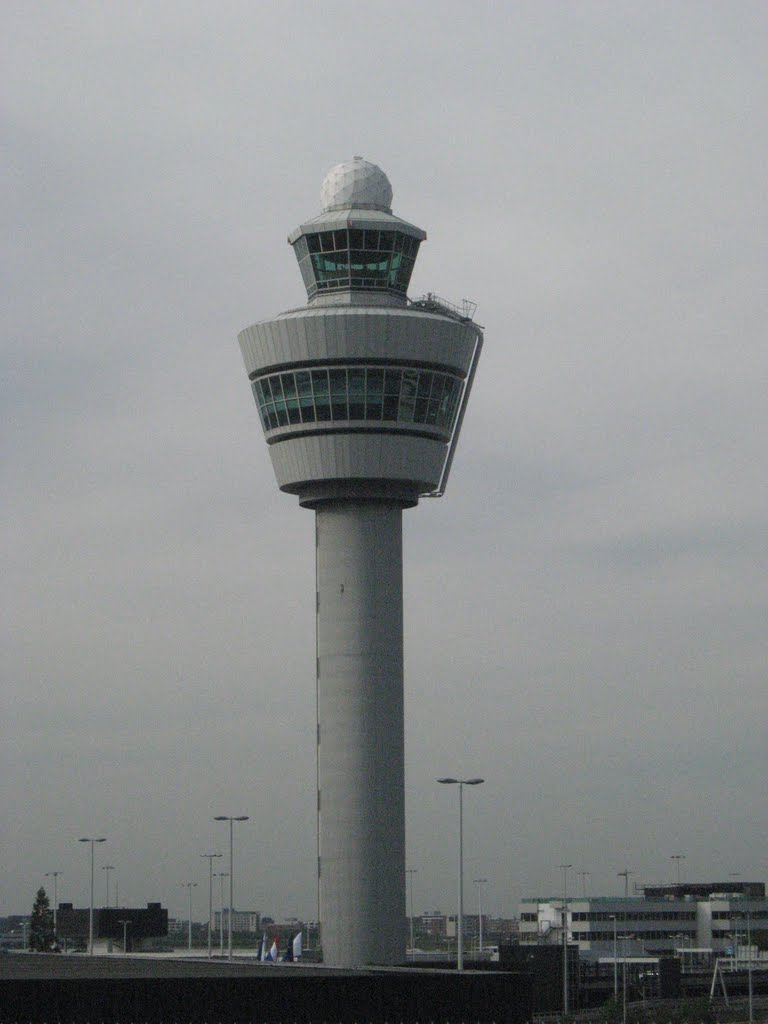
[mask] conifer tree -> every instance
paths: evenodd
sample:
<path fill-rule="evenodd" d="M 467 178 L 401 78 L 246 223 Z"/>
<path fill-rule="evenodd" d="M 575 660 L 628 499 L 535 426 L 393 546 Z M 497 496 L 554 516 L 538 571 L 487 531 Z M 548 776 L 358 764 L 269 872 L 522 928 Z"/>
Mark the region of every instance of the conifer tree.
<path fill-rule="evenodd" d="M 34 951 L 45 952 L 50 951 L 54 945 L 55 939 L 53 923 L 53 913 L 50 907 L 49 899 L 44 888 L 40 887 L 35 898 L 30 921 L 30 933 L 29 948 Z"/>

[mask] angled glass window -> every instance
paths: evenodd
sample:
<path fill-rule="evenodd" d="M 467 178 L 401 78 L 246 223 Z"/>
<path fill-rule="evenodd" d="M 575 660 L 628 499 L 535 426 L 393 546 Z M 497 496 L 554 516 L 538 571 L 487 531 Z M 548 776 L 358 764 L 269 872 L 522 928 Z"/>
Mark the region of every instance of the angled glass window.
<path fill-rule="evenodd" d="M 349 423 L 354 421 L 423 424 L 450 434 L 454 426 L 463 390 L 463 382 L 459 377 L 445 373 L 401 367 L 368 367 L 358 366 L 298 370 L 269 375 L 252 382 L 252 389 L 265 432 L 282 426 L 323 422 Z"/>
<path fill-rule="evenodd" d="M 415 370 L 404 370 L 402 376 L 399 407 L 397 419 L 404 422 L 413 422 L 414 418 L 417 389 L 418 389 L 419 372 Z"/>
<path fill-rule="evenodd" d="M 340 369 L 334 368 L 329 371 L 331 402 L 331 418 L 334 420 L 349 420 L 348 407 L 347 373 L 346 369 Z"/>
<path fill-rule="evenodd" d="M 368 368 L 366 372 L 367 379 L 366 396 L 366 419 L 378 421 L 382 420 L 384 377 L 384 372 L 382 369 Z"/>
<path fill-rule="evenodd" d="M 365 400 L 366 396 L 365 383 L 365 369 L 359 368 L 350 368 L 347 372 L 349 389 L 348 393 L 349 399 L 349 420 L 361 420 L 365 419 Z"/>
<path fill-rule="evenodd" d="M 327 370 L 312 370 L 312 383 L 315 403 L 316 415 L 318 421 L 326 421 L 331 419 L 330 398 Z"/>
<path fill-rule="evenodd" d="M 295 375 L 298 403 L 302 423 L 314 422 L 316 418 L 315 414 L 314 403 L 310 373 L 307 371 L 299 371 Z"/>
<path fill-rule="evenodd" d="M 388 289 L 401 295 L 407 292 L 419 243 L 416 239 L 397 231 L 384 231 L 353 229 L 340 229 L 298 237 L 294 246 L 309 299 L 320 290 L 355 289 Z"/>

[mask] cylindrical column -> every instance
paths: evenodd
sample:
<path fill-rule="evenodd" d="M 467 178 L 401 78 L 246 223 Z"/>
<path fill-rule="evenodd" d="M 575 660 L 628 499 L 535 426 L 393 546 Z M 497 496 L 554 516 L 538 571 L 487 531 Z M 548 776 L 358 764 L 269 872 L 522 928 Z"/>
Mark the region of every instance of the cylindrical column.
<path fill-rule="evenodd" d="M 317 605 L 317 655 L 319 878 L 324 963 L 335 965 L 385 964 L 403 962 L 405 946 L 405 863 L 402 561 L 402 511 L 397 503 L 347 500 L 322 504 L 316 509 Z"/>

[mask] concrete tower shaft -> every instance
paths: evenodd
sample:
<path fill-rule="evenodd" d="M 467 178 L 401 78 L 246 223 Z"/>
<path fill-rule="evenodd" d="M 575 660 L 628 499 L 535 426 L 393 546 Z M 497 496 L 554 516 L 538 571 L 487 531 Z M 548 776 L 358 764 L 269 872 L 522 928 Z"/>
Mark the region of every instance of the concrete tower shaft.
<path fill-rule="evenodd" d="M 405 293 L 424 232 L 390 213 L 391 185 L 379 167 L 357 158 L 331 170 L 322 188 L 324 212 L 289 235 L 307 289 L 308 305 L 247 327 L 238 337 L 279 487 L 316 512 L 319 893 L 324 961 L 335 966 L 402 962 L 405 956 L 405 866 L 403 672 L 402 510 L 444 490 L 483 338 L 470 317 L 431 296 L 411 303 Z"/>
<path fill-rule="evenodd" d="M 326 962 L 349 964 L 398 962 L 404 958 L 405 893 L 402 542 L 401 508 L 381 502 L 349 501 L 326 503 L 316 511 L 317 603 L 318 802 L 320 829 L 320 873 L 323 951 Z"/>

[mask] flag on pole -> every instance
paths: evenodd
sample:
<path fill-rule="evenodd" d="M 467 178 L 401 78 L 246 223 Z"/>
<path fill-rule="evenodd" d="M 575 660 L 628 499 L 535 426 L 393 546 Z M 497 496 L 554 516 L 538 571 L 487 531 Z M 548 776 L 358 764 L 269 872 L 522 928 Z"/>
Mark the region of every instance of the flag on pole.
<path fill-rule="evenodd" d="M 278 958 L 278 941 L 277 937 L 275 937 L 272 945 L 265 959 L 270 962 L 277 962 Z"/>
<path fill-rule="evenodd" d="M 292 960 L 300 960 L 302 953 L 302 932 L 300 931 L 293 939 L 291 948 L 292 952 Z"/>

